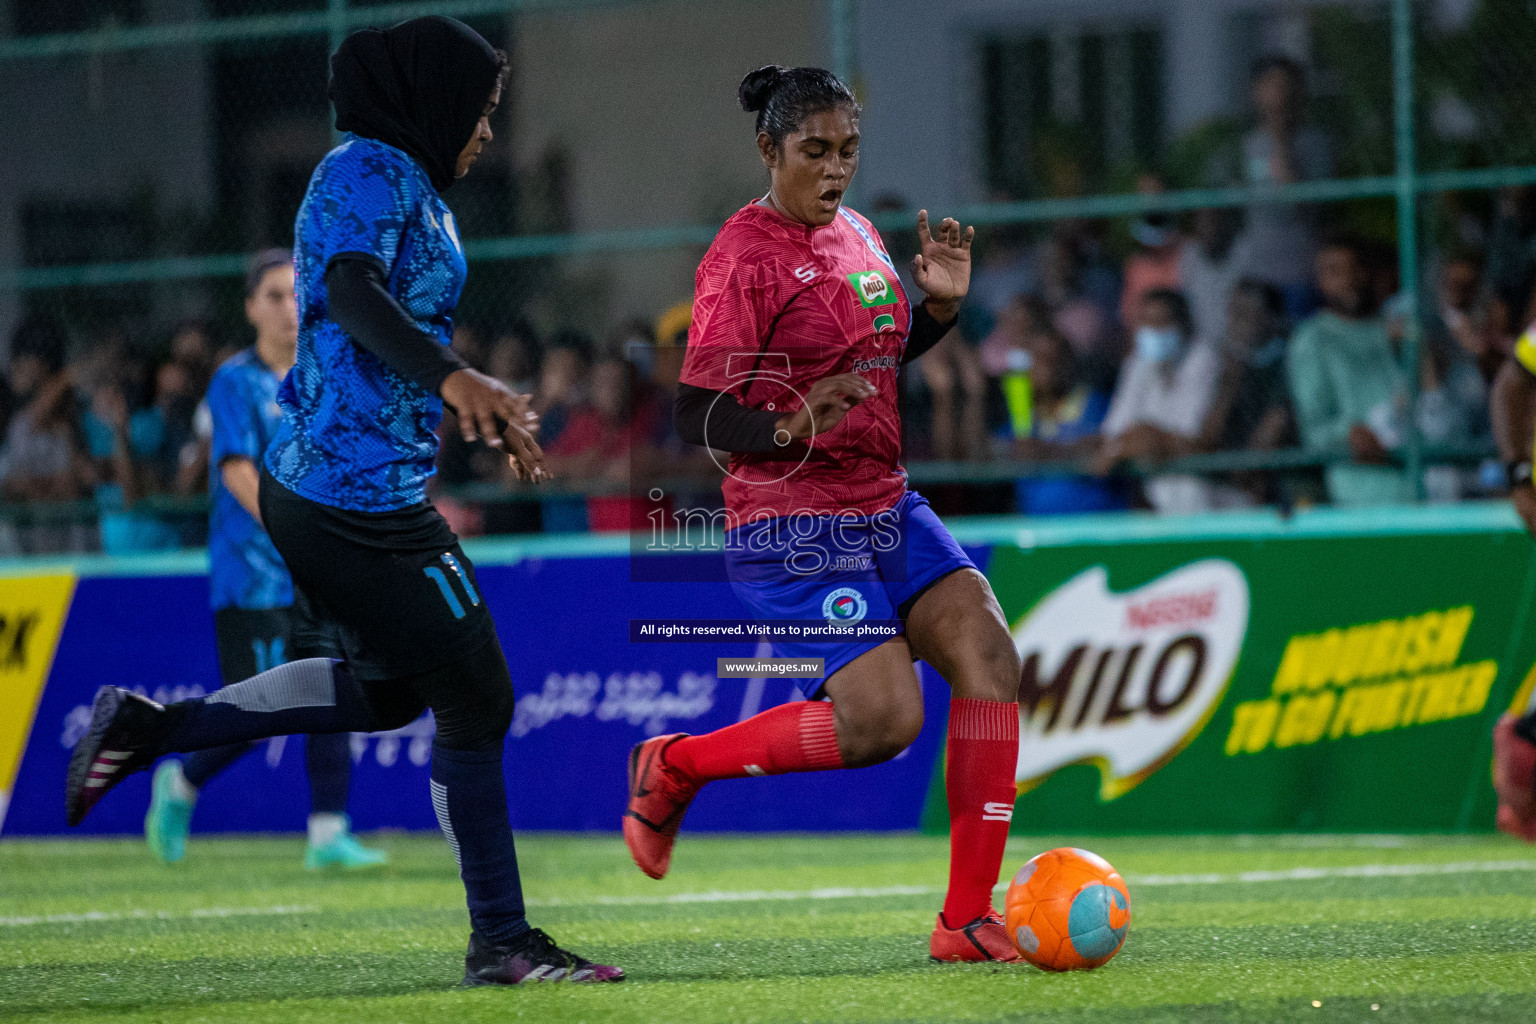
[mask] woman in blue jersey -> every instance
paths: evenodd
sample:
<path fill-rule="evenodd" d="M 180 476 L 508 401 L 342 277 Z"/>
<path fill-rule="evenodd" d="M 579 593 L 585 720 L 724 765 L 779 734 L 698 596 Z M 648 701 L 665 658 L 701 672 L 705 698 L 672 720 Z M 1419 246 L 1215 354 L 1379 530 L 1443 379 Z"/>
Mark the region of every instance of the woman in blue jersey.
<path fill-rule="evenodd" d="M 430 706 L 436 719 L 430 786 L 434 809 L 462 872 L 472 927 L 464 983 L 515 984 L 525 981 L 617 981 L 624 972 L 565 951 L 526 921 L 503 779 L 502 750 L 514 703 L 509 672 L 468 558 L 426 496 L 444 403 L 454 407 L 464 435 L 505 449 L 520 477 L 537 481 L 545 476 L 525 397 L 464 365 L 450 350 L 451 318 L 467 273 L 458 229 L 440 194 L 467 172 L 491 136 L 488 119 L 500 97 L 507 59 L 469 28 L 451 19 L 432 17 L 352 34 L 332 58 L 331 98 L 345 139 L 317 167 L 297 219 L 295 252 L 299 329 L 296 364 L 278 392 L 285 419 L 266 455 L 259 496 L 263 523 L 316 617 L 338 624 L 346 658 L 293 661 L 203 698 L 162 707 L 108 686 L 97 694 L 91 729 L 73 753 L 66 795 L 66 816 L 75 824 L 116 781 L 165 754 L 282 734 L 380 730 L 403 726 Z"/>

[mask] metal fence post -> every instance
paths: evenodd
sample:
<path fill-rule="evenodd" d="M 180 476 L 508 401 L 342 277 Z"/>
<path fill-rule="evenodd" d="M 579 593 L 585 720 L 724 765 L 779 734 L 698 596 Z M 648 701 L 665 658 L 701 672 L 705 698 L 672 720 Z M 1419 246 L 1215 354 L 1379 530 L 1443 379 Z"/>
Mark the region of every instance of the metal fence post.
<path fill-rule="evenodd" d="M 853 88 L 855 72 L 855 0 L 829 0 L 829 8 L 831 35 L 830 43 L 831 69 L 838 78 Z"/>
<path fill-rule="evenodd" d="M 856 93 L 856 54 L 855 0 L 829 0 L 831 69 L 834 75 Z M 850 185 L 843 198 L 844 205 L 851 205 L 857 195 L 857 178 Z"/>
<path fill-rule="evenodd" d="M 1407 301 L 1402 354 L 1408 385 L 1405 462 L 1413 492 L 1420 501 L 1424 498 L 1422 447 L 1416 414 L 1419 394 L 1419 366 L 1422 332 L 1422 304 L 1420 295 L 1417 206 L 1415 112 L 1413 83 L 1414 69 L 1412 0 L 1392 0 L 1392 46 L 1396 189 L 1400 291 Z"/>

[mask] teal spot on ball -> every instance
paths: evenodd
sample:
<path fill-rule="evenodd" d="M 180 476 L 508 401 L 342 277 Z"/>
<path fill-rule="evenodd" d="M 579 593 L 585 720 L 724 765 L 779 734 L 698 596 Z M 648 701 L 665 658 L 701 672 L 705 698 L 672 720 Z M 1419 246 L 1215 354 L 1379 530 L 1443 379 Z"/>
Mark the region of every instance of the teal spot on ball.
<path fill-rule="evenodd" d="M 1073 900 L 1069 915 L 1068 927 L 1071 944 L 1080 956 L 1088 960 L 1100 960 L 1111 956 L 1123 941 L 1129 924 L 1127 900 L 1117 889 L 1102 883 L 1093 883 L 1083 888 Z M 1114 927 L 1111 920 L 1120 920 L 1120 927 Z"/>

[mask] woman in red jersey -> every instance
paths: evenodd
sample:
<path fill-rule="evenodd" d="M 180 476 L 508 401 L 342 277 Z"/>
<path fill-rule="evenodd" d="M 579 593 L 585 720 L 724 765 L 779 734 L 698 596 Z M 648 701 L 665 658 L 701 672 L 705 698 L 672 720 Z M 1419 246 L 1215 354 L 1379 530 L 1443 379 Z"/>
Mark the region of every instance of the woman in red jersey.
<path fill-rule="evenodd" d="M 846 86 L 824 69 L 767 67 L 747 74 L 738 92 L 744 110 L 756 113 L 757 145 L 770 177 L 769 192 L 728 219 L 697 270 L 693 322 L 675 411 L 682 438 L 731 454 L 723 489 L 729 514 L 725 561 L 734 589 L 759 618 L 820 623 L 842 628 L 883 624 L 885 635 L 830 643 L 775 643 L 775 655 L 824 658 L 824 678 L 803 680 L 806 701 L 786 704 L 705 736 L 658 736 L 631 751 L 624 835 L 635 861 L 651 877 L 663 877 L 685 808 L 704 783 L 719 779 L 872 765 L 891 759 L 912 743 L 923 724 L 922 690 L 912 662 L 924 658 L 952 685 L 945 781 L 951 820 L 951 881 L 929 948 L 939 960 L 1014 960 L 1018 957 L 991 902 L 1016 796 L 1019 660 L 1000 609 L 987 582 L 919 495 L 909 490 L 900 464 L 899 367 L 935 345 L 953 324 L 969 283 L 972 230 L 946 219 L 932 235 L 925 211 L 917 215 L 921 252 L 912 261 L 912 279 L 927 297 L 913 308 L 874 227 L 841 203 L 858 164 L 860 108 Z"/>

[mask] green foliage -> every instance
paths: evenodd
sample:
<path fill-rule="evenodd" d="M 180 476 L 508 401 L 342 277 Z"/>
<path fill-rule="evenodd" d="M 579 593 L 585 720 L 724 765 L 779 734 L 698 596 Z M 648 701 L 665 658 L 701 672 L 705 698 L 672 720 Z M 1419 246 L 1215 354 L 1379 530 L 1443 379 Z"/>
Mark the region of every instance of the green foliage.
<path fill-rule="evenodd" d="M 1240 119 L 1233 117 L 1209 118 L 1170 143 L 1163 161 L 1170 186 L 1174 188 L 1195 188 L 1233 183 L 1213 178 L 1212 170 L 1224 155 L 1232 152 L 1239 145 L 1245 126 Z"/>
<path fill-rule="evenodd" d="M 1426 169 L 1536 164 L 1536 75 L 1532 75 L 1531 54 L 1536 52 L 1536 11 L 1527 0 L 1482 0 L 1462 29 L 1442 36 L 1426 36 L 1420 45 L 1416 78 L 1422 120 L 1430 118 L 1434 103 L 1453 96 L 1475 113 L 1476 135 L 1472 140 L 1441 139 L 1434 131 L 1427 131 L 1419 158 Z"/>

